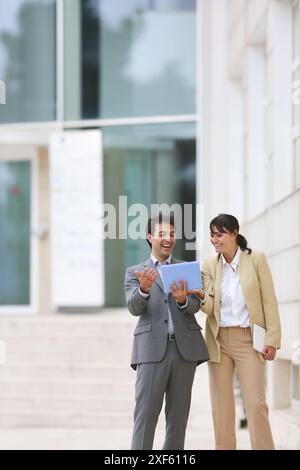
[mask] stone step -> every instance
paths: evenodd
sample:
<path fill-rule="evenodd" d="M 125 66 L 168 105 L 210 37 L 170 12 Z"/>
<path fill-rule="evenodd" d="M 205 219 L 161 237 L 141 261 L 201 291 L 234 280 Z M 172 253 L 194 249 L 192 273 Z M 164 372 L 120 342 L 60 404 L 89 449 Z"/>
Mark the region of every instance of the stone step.
<path fill-rule="evenodd" d="M 112 427 L 118 429 L 132 428 L 134 397 L 134 384 L 136 375 L 130 367 L 131 348 L 134 328 L 138 319 L 131 317 L 126 310 L 122 309 L 116 313 L 92 315 L 58 315 L 46 317 L 0 317 L 0 338 L 6 345 L 6 363 L 0 366 L 0 427 L 25 427 L 99 428 Z"/>
<path fill-rule="evenodd" d="M 16 339 L 7 341 L 5 341 L 5 347 L 7 355 L 19 351 L 23 353 L 31 352 L 35 355 L 38 351 L 43 352 L 61 351 L 62 353 L 76 351 L 84 352 L 89 351 L 95 352 L 99 354 L 117 350 L 119 353 L 130 348 L 132 338 L 118 338 L 114 337 L 102 339 L 98 338 L 82 338 L 54 339 L 41 340 L 43 339 L 34 340 L 30 339 L 26 340 L 22 338 L 18 342 Z"/>
<path fill-rule="evenodd" d="M 75 364 L 89 363 L 100 366 L 103 362 L 107 364 L 113 364 L 118 363 L 125 366 L 123 367 L 128 367 L 130 363 L 131 353 L 131 349 L 125 349 L 123 352 L 113 348 L 113 349 L 100 354 L 99 351 L 92 351 L 88 349 L 83 351 L 79 350 L 61 349 L 60 350 L 54 349 L 50 351 L 18 351 L 18 350 L 6 352 L 6 361 L 5 366 L 8 367 L 12 364 L 24 362 L 27 363 L 32 361 L 32 364 L 51 363 L 70 365 Z"/>
<path fill-rule="evenodd" d="M 0 427 L 9 428 L 66 428 L 98 428 L 102 429 L 109 428 L 121 429 L 126 428 L 131 431 L 133 418 L 133 413 L 129 411 L 117 412 L 112 412 L 111 410 L 99 413 L 92 412 L 90 413 L 58 412 L 54 413 L 50 411 L 38 412 L 34 412 L 31 410 L 23 410 L 18 412 L 5 410 L 0 413 Z"/>
<path fill-rule="evenodd" d="M 129 412 L 133 413 L 134 401 L 134 397 L 133 389 L 131 395 L 129 390 L 124 397 L 112 394 L 108 397 L 89 395 L 85 397 L 77 394 L 77 390 L 75 391 L 76 395 L 74 396 L 63 395 L 55 397 L 48 396 L 44 397 L 37 394 L 33 396 L 20 397 L 8 396 L 0 396 L 0 414 L 4 413 L 8 410 L 12 410 L 15 412 L 21 412 L 24 410 L 29 410 L 34 413 L 38 412 L 42 413 L 46 412 L 59 413 L 69 413 L 85 415 L 93 412 L 98 413 L 111 411 L 116 412 Z"/>
<path fill-rule="evenodd" d="M 124 380 L 122 381 L 112 377 L 110 381 L 96 380 L 81 380 L 49 379 L 39 380 L 35 378 L 28 380 L 6 380 L 0 379 L 0 399 L 5 396 L 18 397 L 49 397 L 53 396 L 57 397 L 72 396 L 73 394 L 80 396 L 87 397 L 91 395 L 102 397 L 120 396 L 128 395 L 133 387 L 133 381 Z"/>
<path fill-rule="evenodd" d="M 118 333 L 112 332 L 107 332 L 101 336 L 94 332 L 90 335 L 76 334 L 71 333 L 62 335 L 51 335 L 43 336 L 38 334 L 35 336 L 12 336 L 10 337 L 0 334 L 0 341 L 10 347 L 18 346 L 25 347 L 29 345 L 36 344 L 42 347 L 45 345 L 61 344 L 72 345 L 77 342 L 79 344 L 85 344 L 89 342 L 97 344 L 110 345 L 117 342 L 121 346 L 132 342 L 134 336 L 132 331 L 121 333 L 118 330 Z"/>
<path fill-rule="evenodd" d="M 4 316 L 0 317 L 0 321 L 1 331 L 30 332 L 34 329 L 39 329 L 42 331 L 49 331 L 59 329 L 70 328 L 73 330 L 77 328 L 82 329 L 88 329 L 92 331 L 96 328 L 101 329 L 110 328 L 111 324 L 120 328 L 125 328 L 129 327 L 137 322 L 138 318 L 131 315 L 129 313 L 126 309 L 121 309 L 120 313 L 100 314 L 91 315 L 87 314 L 66 315 L 58 314 L 31 316 Z"/>
<path fill-rule="evenodd" d="M 24 325 L 17 327 L 7 327 L 0 322 L 0 339 L 11 338 L 29 338 L 27 339 L 36 338 L 57 338 L 82 337 L 97 337 L 106 338 L 108 334 L 110 338 L 116 331 L 122 336 L 132 333 L 136 324 L 128 323 L 117 325 L 115 323 L 102 325 L 102 324 L 81 325 L 65 324 L 61 325 L 56 323 L 48 326 L 38 326 L 34 324 L 30 325 Z"/>
<path fill-rule="evenodd" d="M 134 371 L 130 368 L 129 363 L 122 365 L 108 365 L 106 366 L 98 363 L 67 364 L 61 363 L 57 364 L 56 362 L 50 363 L 24 363 L 20 362 L 14 364 L 10 363 L 9 367 L 0 366 L 0 379 L 12 379 L 39 378 L 56 379 L 61 378 L 66 379 L 70 378 L 91 379 L 99 378 L 119 381 L 120 380 L 132 380 L 135 375 Z"/>

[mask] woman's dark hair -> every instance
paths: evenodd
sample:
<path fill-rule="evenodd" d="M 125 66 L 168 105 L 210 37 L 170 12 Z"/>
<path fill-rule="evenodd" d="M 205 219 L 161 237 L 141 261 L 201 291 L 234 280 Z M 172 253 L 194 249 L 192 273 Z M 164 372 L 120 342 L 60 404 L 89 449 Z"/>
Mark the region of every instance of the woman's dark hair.
<path fill-rule="evenodd" d="M 249 254 L 253 251 L 248 247 L 248 243 L 245 237 L 239 233 L 239 224 L 237 218 L 231 215 L 227 214 L 220 214 L 212 219 L 210 223 L 210 230 L 213 231 L 213 227 L 216 227 L 219 232 L 223 233 L 228 232 L 232 233 L 237 232 L 237 243 L 241 250 L 243 251 L 247 250 Z"/>

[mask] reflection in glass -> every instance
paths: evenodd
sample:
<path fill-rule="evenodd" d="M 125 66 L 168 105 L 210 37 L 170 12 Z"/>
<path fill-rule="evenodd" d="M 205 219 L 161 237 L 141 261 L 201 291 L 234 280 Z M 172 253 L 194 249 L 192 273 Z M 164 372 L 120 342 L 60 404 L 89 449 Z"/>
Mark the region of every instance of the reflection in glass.
<path fill-rule="evenodd" d="M 1 223 L 0 230 L 0 306 L 7 305 L 30 305 L 30 223 L 31 211 L 30 207 L 31 193 L 31 171 L 30 162 L 22 161 L 18 162 L 0 162 L 0 219 Z"/>
<path fill-rule="evenodd" d="M 55 39 L 56 35 L 55 28 L 55 0 L 19 0 L 7 1 L 1 0 L 0 5 L 0 79 L 5 81 L 7 94 L 6 99 L 6 105 L 0 107 L 0 122 L 21 122 L 50 121 L 55 119 Z"/>
<path fill-rule="evenodd" d="M 151 204 L 192 204 L 195 211 L 195 124 L 173 124 L 171 125 L 160 125 L 104 128 L 104 201 L 119 209 L 119 196 L 127 196 L 128 209 L 135 202 L 145 205 L 150 214 Z M 150 256 L 150 250 L 145 240 L 118 239 L 105 241 L 106 290 L 106 304 L 110 306 L 119 306 L 124 304 L 123 286 L 125 269 L 130 265 L 137 264 Z M 194 260 L 195 252 L 185 250 L 185 240 L 177 240 L 174 256 L 187 260 Z M 127 227 L 139 215 L 128 217 Z M 117 221 L 119 216 L 124 217 L 124 211 L 117 211 Z M 193 222 L 195 216 L 193 211 Z"/>
<path fill-rule="evenodd" d="M 155 115 L 190 114 L 195 113 L 195 82 L 196 0 L 128 0 L 120 2 L 119 0 L 66 0 L 65 5 L 66 44 L 65 55 L 65 75 L 75 79 L 66 81 L 65 115 L 68 119 L 125 117 Z"/>

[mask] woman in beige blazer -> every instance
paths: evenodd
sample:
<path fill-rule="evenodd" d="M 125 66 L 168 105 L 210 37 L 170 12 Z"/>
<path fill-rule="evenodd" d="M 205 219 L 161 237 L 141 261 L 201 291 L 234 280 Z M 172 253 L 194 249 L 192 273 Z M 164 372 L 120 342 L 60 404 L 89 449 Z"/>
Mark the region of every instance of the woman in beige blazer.
<path fill-rule="evenodd" d="M 232 215 L 220 214 L 211 221 L 210 226 L 211 241 L 218 255 L 205 261 L 203 265 L 203 290 L 188 292 L 196 293 L 202 302 L 201 310 L 207 314 L 206 327 L 206 341 L 210 356 L 209 369 L 210 389 L 216 445 L 216 449 L 236 449 L 235 410 L 233 380 L 235 368 L 238 374 L 249 427 L 252 449 L 273 449 L 274 445 L 268 417 L 264 386 L 265 360 L 274 360 L 276 351 L 280 346 L 281 331 L 278 308 L 271 274 L 265 255 L 251 250 L 247 245 L 247 241 L 239 232 L 239 221 Z M 252 332 L 254 323 L 266 329 L 265 344 L 263 355 L 253 350 Z"/>

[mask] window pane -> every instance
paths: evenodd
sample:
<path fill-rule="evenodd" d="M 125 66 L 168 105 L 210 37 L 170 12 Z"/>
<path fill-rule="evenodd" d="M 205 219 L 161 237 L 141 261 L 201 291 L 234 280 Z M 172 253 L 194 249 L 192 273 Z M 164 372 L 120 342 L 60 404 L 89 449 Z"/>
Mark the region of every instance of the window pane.
<path fill-rule="evenodd" d="M 195 212 L 195 126 L 191 124 L 162 125 L 104 128 L 104 188 L 105 202 L 114 206 L 117 210 L 117 221 L 119 217 L 119 196 L 127 196 L 127 207 L 137 203 L 145 205 L 150 216 L 151 204 L 192 204 Z M 105 250 L 106 258 L 106 304 L 110 306 L 124 305 L 123 281 L 126 267 L 140 262 L 150 257 L 150 250 L 145 239 L 129 239 L 106 240 Z M 177 240 L 174 255 L 187 260 L 193 260 L 195 256 L 195 251 L 186 250 L 185 240 Z M 126 228 L 135 220 L 137 216 L 128 217 Z M 120 209 L 120 213 L 124 214 L 126 210 Z"/>
<path fill-rule="evenodd" d="M 66 89 L 65 114 L 67 119 L 92 118 L 110 118 L 155 115 L 189 114 L 195 112 L 195 55 L 196 33 L 196 0 L 127 0 L 123 2 L 119 0 L 65 0 L 65 22 L 66 28 L 65 73 L 66 77 L 74 77 L 72 81 L 66 80 Z"/>
<path fill-rule="evenodd" d="M 0 106 L 0 122 L 22 122 L 55 120 L 55 35 L 55 0 L 21 0 L 5 1 L 1 0 L 0 5 L 0 78 L 6 82 L 6 105 Z"/>
<path fill-rule="evenodd" d="M 1 222 L 0 239 L 0 277 L 1 281 L 0 286 L 0 305 L 30 305 L 30 224 L 31 176 L 31 171 L 30 162 L 23 162 L 0 162 L 0 218 Z"/>

